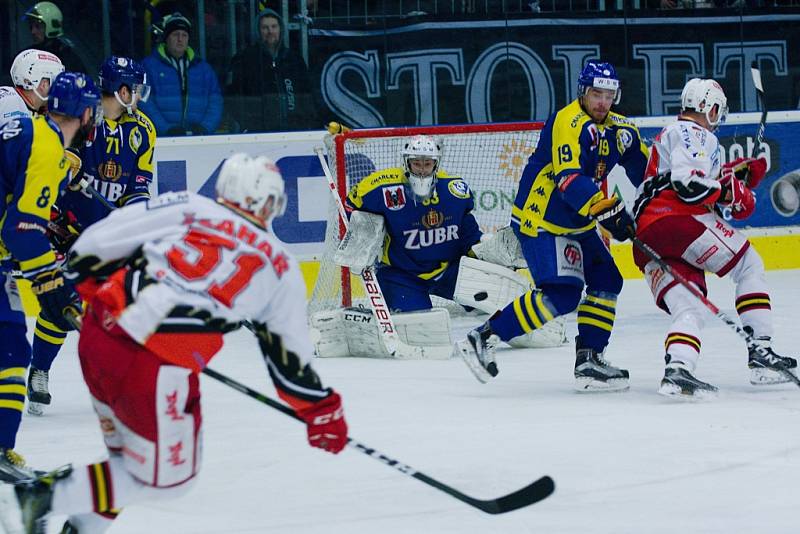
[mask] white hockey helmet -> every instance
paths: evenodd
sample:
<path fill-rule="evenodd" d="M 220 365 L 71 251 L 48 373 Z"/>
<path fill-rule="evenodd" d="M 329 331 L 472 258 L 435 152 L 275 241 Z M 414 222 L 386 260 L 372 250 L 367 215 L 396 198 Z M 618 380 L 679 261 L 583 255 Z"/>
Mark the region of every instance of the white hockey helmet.
<path fill-rule="evenodd" d="M 280 171 L 274 162 L 265 156 L 251 157 L 243 153 L 235 153 L 222 164 L 215 187 L 218 198 L 263 221 L 264 226 L 268 226 L 272 219 L 282 216 L 286 208 L 286 198 L 284 182 Z"/>
<path fill-rule="evenodd" d="M 49 52 L 35 49 L 29 49 L 21 52 L 15 57 L 10 70 L 13 84 L 16 86 L 26 90 L 32 90 L 36 96 L 42 100 L 47 100 L 47 94 L 41 95 L 38 92 L 38 86 L 43 79 L 48 79 L 52 83 L 56 76 L 65 70 L 64 66 L 59 58 L 55 55 Z"/>
<path fill-rule="evenodd" d="M 722 88 L 719 83 L 712 79 L 693 78 L 687 82 L 683 89 L 681 96 L 681 105 L 682 111 L 693 111 L 705 114 L 707 120 L 710 126 L 714 129 L 725 120 L 728 112 L 727 99 Z M 715 106 L 717 107 L 717 115 L 716 120 L 712 122 L 709 114 L 714 110 Z"/>
<path fill-rule="evenodd" d="M 422 198 L 426 198 L 430 196 L 436 182 L 436 176 L 440 163 L 442 155 L 442 149 L 441 144 L 429 136 L 423 135 L 417 135 L 410 139 L 406 144 L 402 152 L 402 161 L 406 176 L 410 184 L 415 195 Z M 422 175 L 413 173 L 411 165 L 411 161 L 416 159 L 433 160 L 434 164 L 431 173 Z"/>

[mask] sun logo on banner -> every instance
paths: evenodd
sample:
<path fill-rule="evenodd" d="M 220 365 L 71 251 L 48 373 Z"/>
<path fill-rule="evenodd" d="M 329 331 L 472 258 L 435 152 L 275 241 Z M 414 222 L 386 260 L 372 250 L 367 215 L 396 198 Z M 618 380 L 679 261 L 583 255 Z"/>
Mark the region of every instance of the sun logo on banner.
<path fill-rule="evenodd" d="M 504 177 L 513 179 L 516 184 L 519 180 L 523 169 L 528 156 L 533 152 L 533 148 L 525 141 L 513 140 L 508 143 L 503 144 L 502 150 L 499 156 L 500 163 L 499 168 L 503 173 Z"/>

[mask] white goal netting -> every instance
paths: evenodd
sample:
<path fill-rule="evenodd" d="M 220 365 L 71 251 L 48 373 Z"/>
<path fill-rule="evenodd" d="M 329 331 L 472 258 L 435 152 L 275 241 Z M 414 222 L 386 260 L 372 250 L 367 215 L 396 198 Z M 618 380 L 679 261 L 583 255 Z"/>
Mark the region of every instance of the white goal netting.
<path fill-rule="evenodd" d="M 434 136 L 443 145 L 443 156 L 440 169 L 451 175 L 463 178 L 472 189 L 475 200 L 474 214 L 483 232 L 491 232 L 509 224 L 511 208 L 521 173 L 537 142 L 542 123 L 503 124 L 370 130 L 355 131 L 326 138 L 328 160 L 342 202 L 351 187 L 375 170 L 401 166 L 400 152 L 410 137 L 421 134 Z M 320 260 L 320 268 L 309 307 L 310 313 L 358 304 L 365 295 L 360 278 L 333 263 L 332 256 L 343 234 L 337 207 L 331 197 L 323 256 Z"/>

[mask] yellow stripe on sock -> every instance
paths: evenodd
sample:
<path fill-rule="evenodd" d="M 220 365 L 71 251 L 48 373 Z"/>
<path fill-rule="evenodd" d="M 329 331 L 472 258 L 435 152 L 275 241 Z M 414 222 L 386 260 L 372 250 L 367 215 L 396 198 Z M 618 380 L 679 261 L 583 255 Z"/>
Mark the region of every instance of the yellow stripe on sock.
<path fill-rule="evenodd" d="M 0 370 L 0 380 L 13 377 L 24 377 L 26 369 L 23 367 L 14 367 L 10 368 Z"/>
<path fill-rule="evenodd" d="M 616 306 L 616 300 L 605 299 L 591 295 L 587 295 L 585 299 L 587 301 L 602 305 L 614 309 Z"/>
<path fill-rule="evenodd" d="M 4 399 L 0 399 L 0 409 L 10 409 L 22 412 L 24 408 L 24 401 L 17 401 Z"/>
<path fill-rule="evenodd" d="M 105 511 L 109 508 L 107 488 L 107 484 L 102 467 L 102 464 L 96 464 L 92 465 L 97 491 L 97 497 L 96 510 L 101 511 Z"/>
<path fill-rule="evenodd" d="M 528 322 L 525 317 L 522 310 L 519 297 L 513 301 L 513 308 L 518 321 L 524 332 L 527 333 L 531 332 L 533 329 Z"/>
<path fill-rule="evenodd" d="M 578 313 L 583 312 L 590 313 L 594 315 L 606 318 L 613 322 L 615 318 L 615 313 L 602 309 L 598 308 L 585 304 L 581 304 L 578 308 Z"/>
<path fill-rule="evenodd" d="M 530 291 L 524 295 L 525 307 L 531 320 L 532 320 L 536 328 L 541 328 L 543 325 L 542 321 L 539 318 L 535 308 L 532 301 L 532 292 Z"/>
<path fill-rule="evenodd" d="M 543 294 L 541 291 L 537 291 L 536 302 L 538 308 L 541 312 L 546 322 L 548 322 L 554 319 L 553 315 L 545 304 L 543 300 Z"/>
<path fill-rule="evenodd" d="M 37 328 L 34 332 L 35 336 L 51 344 L 60 346 L 64 344 L 66 337 L 66 333 L 64 337 L 56 337 L 46 333 L 42 331 Z"/>
<path fill-rule="evenodd" d="M 4 384 L 0 386 L 0 394 L 18 394 L 24 398 L 26 396 L 27 392 L 26 386 L 22 384 Z"/>
<path fill-rule="evenodd" d="M 613 327 L 613 326 L 598 320 L 583 316 L 579 315 L 577 319 L 577 324 L 584 324 L 594 326 L 607 331 L 611 332 Z"/>

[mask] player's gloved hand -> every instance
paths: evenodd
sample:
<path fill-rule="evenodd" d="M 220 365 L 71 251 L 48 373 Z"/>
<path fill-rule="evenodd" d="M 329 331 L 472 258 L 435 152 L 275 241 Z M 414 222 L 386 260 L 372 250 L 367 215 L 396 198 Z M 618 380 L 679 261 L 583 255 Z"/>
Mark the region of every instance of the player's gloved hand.
<path fill-rule="evenodd" d="M 746 185 L 751 189 L 755 189 L 761 182 L 765 176 L 767 169 L 767 160 L 762 157 L 757 159 L 751 158 L 738 158 L 722 166 L 722 175 L 723 179 L 727 174 L 733 174 Z"/>
<path fill-rule="evenodd" d="M 53 269 L 39 274 L 31 280 L 31 288 L 38 300 L 41 310 L 42 317 L 64 331 L 74 330 L 75 326 L 65 318 L 67 313 L 79 317 L 81 313 L 81 301 L 71 282 L 64 277 L 60 269 Z"/>
<path fill-rule="evenodd" d="M 329 396 L 314 404 L 297 412 L 307 426 L 308 440 L 311 446 L 320 448 L 335 454 L 340 452 L 346 445 L 348 428 L 345 420 L 340 395 L 334 391 Z"/>
<path fill-rule="evenodd" d="M 748 218 L 754 211 L 756 202 L 754 193 L 746 186 L 744 182 L 736 177 L 734 172 L 724 172 L 720 179 L 721 191 L 719 199 L 720 204 L 729 208 L 732 217 L 737 220 L 742 220 Z"/>
<path fill-rule="evenodd" d="M 65 151 L 65 155 L 70 167 L 70 172 L 67 185 L 68 189 L 72 191 L 79 191 L 85 188 L 88 184 L 88 182 L 84 176 L 82 170 L 82 160 L 77 150 L 73 148 L 67 148 Z"/>
<path fill-rule="evenodd" d="M 50 220 L 47 226 L 46 234 L 51 243 L 56 251 L 61 254 L 66 254 L 80 234 L 81 229 L 74 214 L 68 210 L 62 211 L 55 204 L 51 210 Z"/>
<path fill-rule="evenodd" d="M 618 241 L 625 241 L 635 235 L 635 223 L 627 211 L 624 204 L 620 198 L 615 195 L 595 203 L 589 210 L 589 214 L 596 219 L 599 224 L 606 230 Z"/>

